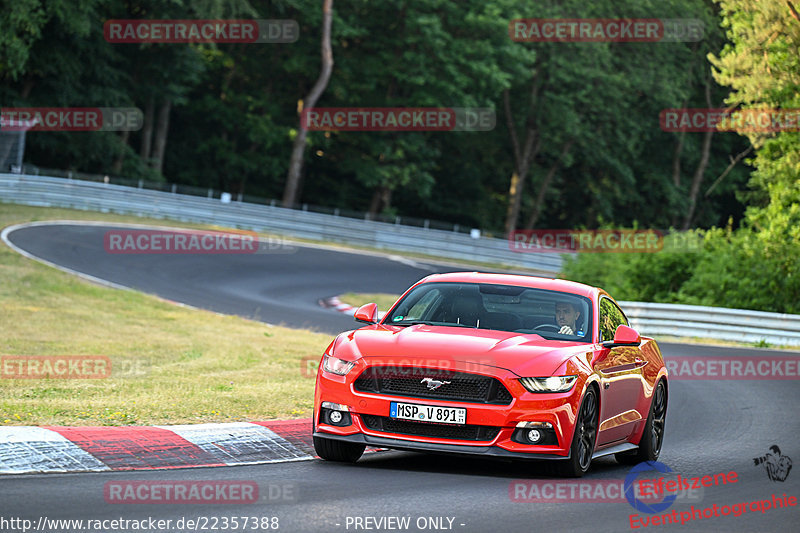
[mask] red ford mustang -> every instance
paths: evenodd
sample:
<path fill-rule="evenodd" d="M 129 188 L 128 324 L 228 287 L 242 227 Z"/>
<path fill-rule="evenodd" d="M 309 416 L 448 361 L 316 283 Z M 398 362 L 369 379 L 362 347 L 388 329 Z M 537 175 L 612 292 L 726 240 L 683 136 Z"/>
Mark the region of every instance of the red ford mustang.
<path fill-rule="evenodd" d="M 563 475 L 580 477 L 587 471 L 593 458 L 613 454 L 623 464 L 658 459 L 663 441 L 668 389 L 666 368 L 655 340 L 638 335 L 614 300 L 604 290 L 569 281 L 524 276 L 477 273 L 433 274 L 414 284 L 379 322 L 375 303 L 359 307 L 354 318 L 369 325 L 338 335 L 323 354 L 316 380 L 313 439 L 318 456 L 327 460 L 356 462 L 367 446 L 429 452 L 443 452 L 523 459 L 552 460 Z"/>

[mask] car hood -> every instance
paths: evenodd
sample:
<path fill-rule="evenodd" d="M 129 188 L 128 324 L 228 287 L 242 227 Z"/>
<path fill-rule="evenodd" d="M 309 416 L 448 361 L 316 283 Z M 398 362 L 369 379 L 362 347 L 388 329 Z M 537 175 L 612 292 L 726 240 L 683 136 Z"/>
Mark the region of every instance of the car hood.
<path fill-rule="evenodd" d="M 405 327 L 375 325 L 341 334 L 334 344 L 332 355 L 354 361 L 363 357 L 371 364 L 377 363 L 376 358 L 386 359 L 380 363 L 402 366 L 445 366 L 449 368 L 458 368 L 462 362 L 472 368 L 478 366 L 485 367 L 483 371 L 491 371 L 491 367 L 504 369 L 522 376 L 551 376 L 568 358 L 591 351 L 592 345 L 574 342 L 547 340 L 538 335 L 458 327 L 418 325 Z"/>

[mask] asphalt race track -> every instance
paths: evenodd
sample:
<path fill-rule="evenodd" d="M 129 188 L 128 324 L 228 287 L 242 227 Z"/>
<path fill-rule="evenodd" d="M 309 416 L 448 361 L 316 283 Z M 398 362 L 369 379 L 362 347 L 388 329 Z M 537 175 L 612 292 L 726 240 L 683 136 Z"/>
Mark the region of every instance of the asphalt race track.
<path fill-rule="evenodd" d="M 251 254 L 108 254 L 104 247 L 104 233 L 110 229 L 131 229 L 111 226 L 61 225 L 29 226 L 12 232 L 8 236 L 9 241 L 35 256 L 70 269 L 171 300 L 222 313 L 233 314 L 270 323 L 334 333 L 354 328 L 354 320 L 320 307 L 317 300 L 354 290 L 398 294 L 423 277 L 434 272 L 451 271 L 455 269 L 425 265 L 413 266 L 415 262 L 392 260 L 380 255 L 361 253 L 346 253 L 318 247 L 296 247 L 294 252 L 277 251 Z"/>
<path fill-rule="evenodd" d="M 222 531 L 222 517 L 278 517 L 278 531 L 437 531 L 490 532 L 631 531 L 630 515 L 655 516 L 635 510 L 628 502 L 514 502 L 515 480 L 536 480 L 540 487 L 561 481 L 546 475 L 533 463 L 512 463 L 398 452 L 383 452 L 365 456 L 357 465 L 339 465 L 318 460 L 257 466 L 87 474 L 0 476 L 0 518 L 21 517 L 37 523 L 41 519 L 172 519 L 171 531 Z M 353 319 L 319 307 L 317 300 L 349 291 L 397 293 L 430 272 L 454 269 L 443 266 L 409 264 L 378 255 L 349 253 L 314 247 L 298 247 L 295 253 L 244 255 L 117 255 L 104 252 L 103 235 L 107 227 L 66 225 L 30 227 L 11 232 L 8 240 L 30 254 L 92 276 L 199 307 L 296 327 L 309 327 L 332 333 L 354 327 Z M 778 445 L 785 456 L 800 462 L 799 420 L 800 388 L 796 380 L 671 381 L 665 444 L 659 461 L 684 477 L 737 472 L 737 483 L 698 490 L 689 500 L 678 499 L 666 513 L 771 499 L 773 494 L 800 497 L 800 466 L 791 471 L 785 481 L 770 481 L 763 466 L 755 466 L 753 459 L 767 453 L 770 446 Z M 110 504 L 104 499 L 104 484 L 121 480 L 181 480 L 256 481 L 262 498 L 255 503 L 203 505 L 177 504 Z M 698 518 L 685 524 L 651 525 L 638 531 L 798 531 L 800 506 L 760 511 L 749 507 L 744 515 Z M 794 355 L 798 353 L 676 344 L 660 344 L 666 357 Z M 597 459 L 583 481 L 624 480 L 630 469 L 609 458 Z M 175 528 L 176 520 L 207 517 L 197 528 Z M 39 529 L 45 531 L 99 531 L 85 528 Z M 410 518 L 407 529 L 387 517 Z M 0 521 L 0 531 L 23 531 Z M 126 531 L 108 526 L 103 531 Z"/>

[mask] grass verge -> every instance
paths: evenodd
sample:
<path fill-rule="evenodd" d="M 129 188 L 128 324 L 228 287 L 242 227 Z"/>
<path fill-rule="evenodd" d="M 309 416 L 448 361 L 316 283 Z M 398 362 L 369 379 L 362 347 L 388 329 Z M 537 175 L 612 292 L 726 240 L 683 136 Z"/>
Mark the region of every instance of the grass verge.
<path fill-rule="evenodd" d="M 111 358 L 111 376 L 104 379 L 0 379 L 0 425 L 134 425 L 242 421 L 311 416 L 314 380 L 300 370 L 305 358 L 318 359 L 331 339 L 331 335 L 271 326 L 250 320 L 177 306 L 150 295 L 101 287 L 23 257 L 6 246 L 0 246 L 0 356 L 18 355 L 31 356 L 102 355 Z M 37 220 L 62 219 L 146 223 L 184 227 L 201 226 L 127 216 L 0 204 L 0 227 Z"/>
<path fill-rule="evenodd" d="M 350 292 L 339 296 L 341 301 L 357 308 L 358 307 L 367 303 L 376 303 L 380 311 L 388 311 L 396 301 L 400 295 L 396 295 L 383 293 L 354 293 Z"/>

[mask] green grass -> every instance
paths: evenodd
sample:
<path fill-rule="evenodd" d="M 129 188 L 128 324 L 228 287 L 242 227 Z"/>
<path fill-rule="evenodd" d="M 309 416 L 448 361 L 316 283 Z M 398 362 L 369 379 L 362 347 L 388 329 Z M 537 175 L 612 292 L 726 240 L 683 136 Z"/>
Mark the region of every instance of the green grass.
<path fill-rule="evenodd" d="M 312 368 L 331 339 L 331 335 L 271 326 L 250 320 L 177 306 L 150 295 L 101 287 L 26 258 L 0 244 L 0 356 L 20 355 L 27 356 L 108 355 L 113 368 L 109 378 L 86 380 L 44 379 L 0 379 L 0 425 L 106 425 L 161 424 L 240 421 L 311 416 L 314 383 L 301 368 Z M 122 222 L 196 228 L 208 226 L 74 210 L 29 207 L 0 203 L 0 227 L 24 222 L 59 219 Z M 395 302 L 397 295 L 347 293 L 340 298 L 353 306 L 375 301 L 383 312 Z"/>
<path fill-rule="evenodd" d="M 311 416 L 314 382 L 300 371 L 304 358 L 318 359 L 331 339 L 330 335 L 267 325 L 255 321 L 177 306 L 150 295 L 98 286 L 26 258 L 1 245 L 0 258 L 0 356 L 17 355 L 31 356 L 102 355 L 110 357 L 112 368 L 109 379 L 0 379 L 0 425 L 110 425 L 221 422 Z M 186 227 L 190 225 L 124 216 L 0 204 L 0 227 L 36 220 L 61 219 L 148 223 Z"/>
<path fill-rule="evenodd" d="M 339 296 L 341 301 L 355 307 L 359 307 L 367 303 L 376 303 L 380 311 L 388 311 L 396 301 L 400 295 L 396 295 L 383 293 L 354 293 L 350 292 Z"/>

